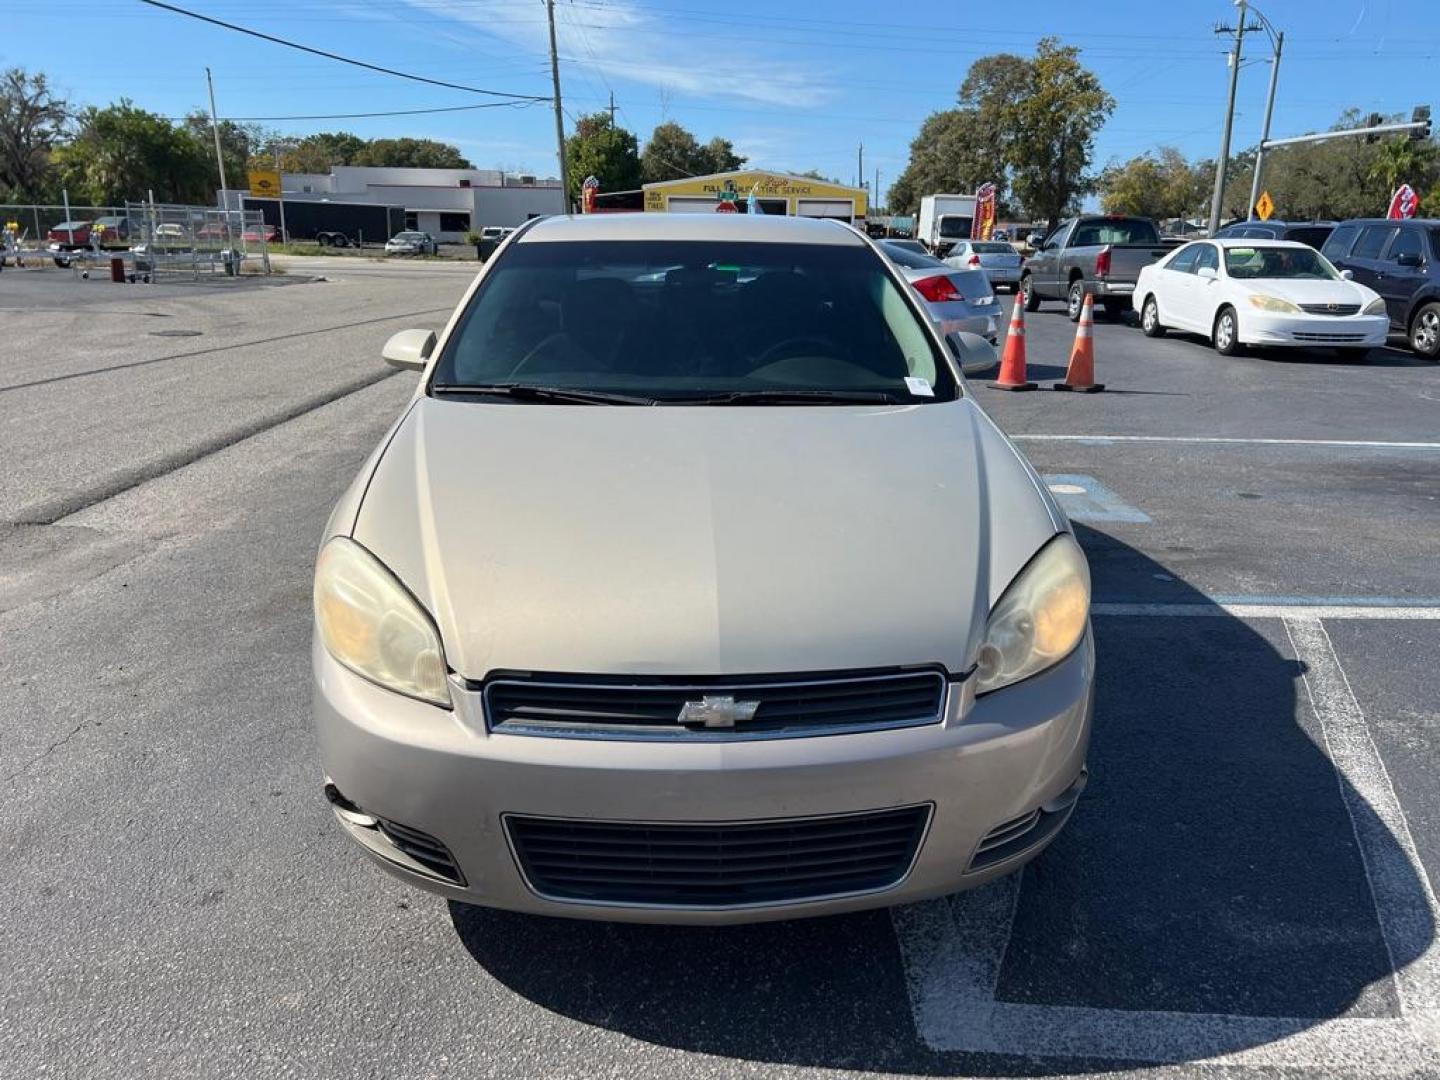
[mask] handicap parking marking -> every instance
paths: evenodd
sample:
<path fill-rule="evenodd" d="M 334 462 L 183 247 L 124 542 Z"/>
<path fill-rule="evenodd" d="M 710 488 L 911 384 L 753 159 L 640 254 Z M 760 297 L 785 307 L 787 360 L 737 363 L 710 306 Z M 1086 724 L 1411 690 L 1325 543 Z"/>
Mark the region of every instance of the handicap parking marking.
<path fill-rule="evenodd" d="M 1398 1016 L 1293 1017 L 1015 1003 L 997 999 L 997 986 L 1014 925 L 1023 878 L 1017 873 L 977 890 L 891 910 L 917 1034 L 931 1050 L 1051 1058 L 1081 1058 L 1158 1063 L 1200 1062 L 1257 1067 L 1342 1067 L 1367 1075 L 1418 1072 L 1440 1059 L 1440 909 L 1389 775 L 1320 616 L 1324 605 L 1291 604 L 1280 616 L 1295 660 L 1302 663 L 1305 698 L 1318 723 L 1359 852 L 1398 1003 Z M 1112 605 L 1125 610 L 1095 612 L 1133 617 L 1191 617 L 1225 612 L 1219 603 L 1181 605 Z M 1345 605 L 1352 618 L 1380 608 L 1361 603 Z M 1440 610 L 1432 609 L 1426 618 L 1440 619 Z M 1273 614 L 1277 605 L 1257 605 Z"/>
<path fill-rule="evenodd" d="M 1042 478 L 1051 494 L 1071 520 L 1086 522 L 1110 522 L 1147 523 L 1151 521 L 1148 515 L 1123 501 L 1120 497 L 1092 476 L 1081 474 L 1045 474 Z"/>

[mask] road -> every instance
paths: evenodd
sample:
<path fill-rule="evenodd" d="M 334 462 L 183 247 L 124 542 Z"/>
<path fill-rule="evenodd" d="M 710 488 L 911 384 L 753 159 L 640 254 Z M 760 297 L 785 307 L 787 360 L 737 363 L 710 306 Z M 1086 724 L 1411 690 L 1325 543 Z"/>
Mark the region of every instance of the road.
<path fill-rule="evenodd" d="M 331 281 L 302 281 L 303 264 L 270 285 L 141 287 L 5 272 L 0 291 L 9 348 L 0 359 L 0 648 L 1 910 L 0 1075 L 22 1077 L 833 1077 L 837 1075 L 1434 1076 L 1440 1037 L 1440 967 L 1433 882 L 1440 878 L 1440 718 L 1432 657 L 1440 653 L 1439 368 L 1386 349 L 1367 362 L 1219 357 L 1194 339 L 1147 340 L 1130 326 L 1096 327 L 1101 395 L 1003 394 L 972 379 L 971 391 L 1023 447 L 1072 512 L 1095 573 L 1100 671 L 1091 782 L 1069 831 L 1020 877 L 963 897 L 850 917 L 720 930 L 565 923 L 452 907 L 383 877 L 346 846 L 321 798 L 308 713 L 309 582 L 316 542 L 329 507 L 411 393 L 415 377 L 379 366 L 383 338 L 410 325 L 439 328 L 470 279 L 468 269 L 315 263 Z M 1028 318 L 1032 378 L 1059 378 L 1073 328 L 1054 305 Z"/>

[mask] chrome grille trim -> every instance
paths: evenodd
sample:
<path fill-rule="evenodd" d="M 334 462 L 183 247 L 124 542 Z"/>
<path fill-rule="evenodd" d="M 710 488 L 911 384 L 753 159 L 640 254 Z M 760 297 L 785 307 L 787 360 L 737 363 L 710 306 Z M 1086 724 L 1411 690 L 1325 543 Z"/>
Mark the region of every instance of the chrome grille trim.
<path fill-rule="evenodd" d="M 646 741 L 735 741 L 810 737 L 867 732 L 938 724 L 946 713 L 948 677 L 938 669 L 874 674 L 845 674 L 799 678 L 773 677 L 682 679 L 601 679 L 591 676 L 500 677 L 487 682 L 481 693 L 487 727 L 491 733 L 546 737 Z M 730 728 L 699 728 L 683 726 L 677 717 L 686 702 L 722 695 L 760 703 L 752 719 Z"/>
<path fill-rule="evenodd" d="M 1339 304 L 1311 303 L 1297 305 L 1306 313 L 1318 315 L 1342 317 L 1356 315 L 1361 311 L 1359 303 L 1349 303 Z"/>

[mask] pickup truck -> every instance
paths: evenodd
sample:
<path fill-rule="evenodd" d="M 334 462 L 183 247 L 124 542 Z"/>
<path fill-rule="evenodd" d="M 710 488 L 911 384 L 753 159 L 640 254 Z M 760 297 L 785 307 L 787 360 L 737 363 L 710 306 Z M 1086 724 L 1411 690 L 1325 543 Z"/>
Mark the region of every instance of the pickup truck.
<path fill-rule="evenodd" d="M 1112 318 L 1118 318 L 1129 308 L 1140 269 L 1165 256 L 1171 249 L 1162 244 L 1155 222 L 1148 218 L 1119 216 L 1083 216 L 1062 221 L 1056 229 L 1042 239 L 1032 233 L 1030 240 L 1037 250 L 1025 260 L 1021 281 L 1026 311 L 1037 311 L 1042 300 L 1064 300 L 1071 321 L 1079 320 L 1086 291 L 1092 294 Z"/>

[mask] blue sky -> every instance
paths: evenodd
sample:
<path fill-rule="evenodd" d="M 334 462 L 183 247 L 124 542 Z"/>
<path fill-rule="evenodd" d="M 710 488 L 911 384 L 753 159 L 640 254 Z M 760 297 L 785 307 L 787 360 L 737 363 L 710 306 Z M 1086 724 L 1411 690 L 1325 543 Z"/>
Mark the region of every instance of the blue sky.
<path fill-rule="evenodd" d="M 1045 33 L 1075 44 L 1119 104 L 1097 141 L 1096 165 L 1168 143 L 1196 156 L 1216 153 L 1226 84 L 1225 45 L 1211 29 L 1235 16 L 1227 0 L 1031 0 L 1023 5 L 940 3 L 928 0 L 797 2 L 793 0 L 557 0 L 563 93 L 569 118 L 603 107 L 613 90 L 620 122 L 644 138 L 661 119 L 676 119 L 703 140 L 723 134 L 758 166 L 780 170 L 818 169 L 850 183 L 855 176 L 857 143 L 864 142 L 866 179 L 879 167 L 883 189 L 904 165 L 910 140 L 927 113 L 949 106 L 970 62 L 996 51 L 1028 52 Z M 7 0 L 0 64 L 41 69 L 76 104 L 103 104 L 124 95 L 148 109 L 176 116 L 205 103 L 204 66 L 214 71 L 220 115 L 240 118 L 413 109 L 472 104 L 481 99 L 342 66 L 124 0 Z M 543 0 L 177 0 L 179 6 L 384 65 L 482 87 L 535 95 L 550 94 Z M 1382 112 L 1405 111 L 1435 95 L 1440 54 L 1440 3 L 1435 0 L 1263 0 L 1258 7 L 1287 35 L 1273 135 L 1324 129 L 1346 105 Z M 289 133 L 344 129 L 366 136 L 425 136 L 457 144 L 477 166 L 555 172 L 553 121 L 548 105 L 377 119 L 270 122 Z M 1257 62 L 1242 69 L 1235 144 L 1243 147 L 1258 139 L 1269 68 Z M 1263 34 L 1246 36 L 1248 59 L 1269 55 Z"/>

